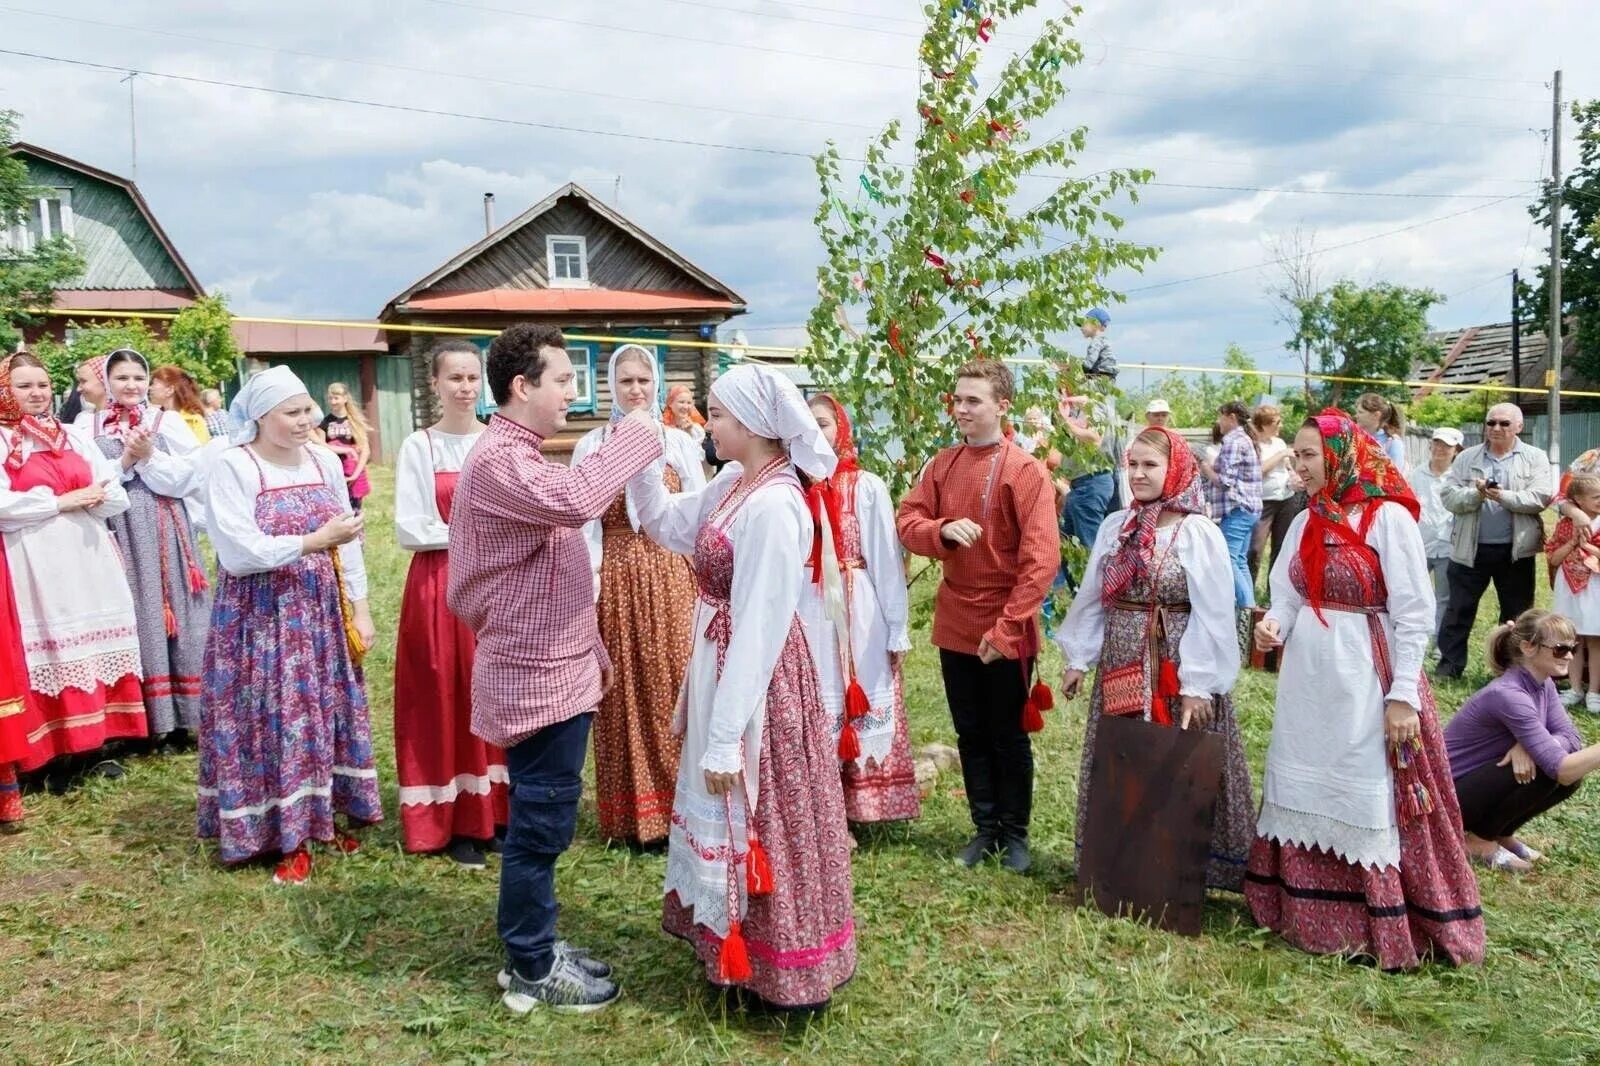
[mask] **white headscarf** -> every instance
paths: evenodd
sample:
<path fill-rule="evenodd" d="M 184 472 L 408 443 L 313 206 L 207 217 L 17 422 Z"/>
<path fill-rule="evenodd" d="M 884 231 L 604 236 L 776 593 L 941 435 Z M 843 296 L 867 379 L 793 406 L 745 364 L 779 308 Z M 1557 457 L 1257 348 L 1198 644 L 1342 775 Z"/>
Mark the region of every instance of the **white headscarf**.
<path fill-rule="evenodd" d="M 710 391 L 723 407 L 749 431 L 761 437 L 782 441 L 792 462 L 804 472 L 818 479 L 831 477 L 837 464 L 837 458 L 796 385 L 786 376 L 765 366 L 746 363 L 735 367 L 717 379 Z"/>
<path fill-rule="evenodd" d="M 258 431 L 257 421 L 286 400 L 309 392 L 306 387 L 288 366 L 275 366 L 252 376 L 230 404 L 228 411 L 232 431 L 230 439 L 236 445 L 247 444 L 254 440 Z"/>
<path fill-rule="evenodd" d="M 611 389 L 611 409 L 609 422 L 613 427 L 624 418 L 626 413 L 619 405 L 616 388 L 616 378 L 618 363 L 624 355 L 635 361 L 642 360 L 650 369 L 652 381 L 648 409 L 657 423 L 661 420 L 662 410 L 659 400 L 660 392 L 660 371 L 653 353 L 647 348 L 638 344 L 629 343 L 618 346 L 610 356 L 607 380 Z"/>

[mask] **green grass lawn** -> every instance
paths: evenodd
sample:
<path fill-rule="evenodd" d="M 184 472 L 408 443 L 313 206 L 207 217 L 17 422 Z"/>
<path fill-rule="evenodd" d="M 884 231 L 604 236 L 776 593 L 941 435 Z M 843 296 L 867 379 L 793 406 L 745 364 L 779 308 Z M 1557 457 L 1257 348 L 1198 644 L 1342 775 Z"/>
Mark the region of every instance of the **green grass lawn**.
<path fill-rule="evenodd" d="M 379 641 L 367 673 L 387 821 L 355 858 L 322 857 L 307 888 L 275 889 L 267 867 L 228 872 L 194 837 L 195 757 L 133 760 L 122 783 L 95 783 L 64 797 L 30 796 L 26 831 L 0 838 L 0 1063 L 213 1062 L 987 1062 L 1600 1062 L 1600 882 L 1594 785 L 1525 834 L 1552 857 L 1540 872 L 1522 879 L 1483 874 L 1489 955 L 1482 969 L 1429 968 L 1402 976 L 1301 954 L 1253 926 L 1241 897 L 1213 895 L 1204 936 L 1189 940 L 1075 908 L 1070 856 L 1084 699 L 1056 710 L 1038 741 L 1033 875 L 959 869 L 952 857 L 969 830 L 958 775 L 944 775 L 918 823 L 864 834 L 854 863 L 861 967 L 825 1014 L 809 1019 L 741 1015 L 706 985 L 689 949 L 658 930 L 663 859 L 597 843 L 591 795 L 585 799 L 577 842 L 559 865 L 563 933 L 615 961 L 625 993 L 616 1007 L 590 1018 L 511 1017 L 497 1004 L 496 869 L 476 874 L 400 852 L 392 744 L 392 639 L 407 558 L 393 542 L 388 471 L 375 471 L 367 547 Z M 907 670 L 914 740 L 955 742 L 925 633 Z M 1269 731 L 1275 676 L 1246 672 L 1235 695 L 1257 787 Z M 1486 679 L 1478 652 L 1466 682 L 1441 687 L 1445 714 Z"/>

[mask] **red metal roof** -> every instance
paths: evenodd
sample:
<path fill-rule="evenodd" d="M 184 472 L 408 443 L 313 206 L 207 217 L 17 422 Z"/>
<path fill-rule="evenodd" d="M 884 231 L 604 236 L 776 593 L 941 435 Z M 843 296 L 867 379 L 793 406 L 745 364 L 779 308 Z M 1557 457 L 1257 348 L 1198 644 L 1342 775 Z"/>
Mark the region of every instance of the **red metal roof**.
<path fill-rule="evenodd" d="M 176 310 L 191 306 L 195 301 L 194 294 L 185 290 L 160 289 L 76 290 L 72 289 L 57 289 L 54 294 L 54 307 L 71 310 L 145 311 Z"/>
<path fill-rule="evenodd" d="M 380 331 L 369 328 L 349 328 L 333 326 L 309 326 L 234 321 L 231 328 L 235 339 L 245 353 L 262 355 L 277 354 L 353 352 L 386 352 L 388 347 Z"/>
<path fill-rule="evenodd" d="M 724 311 L 743 307 L 740 303 L 708 293 L 691 292 L 626 290 L 586 287 L 582 288 L 460 290 L 436 290 L 420 293 L 407 299 L 400 309 L 405 311 L 450 312 L 478 311 L 485 312 L 537 312 L 562 313 L 701 311 Z"/>

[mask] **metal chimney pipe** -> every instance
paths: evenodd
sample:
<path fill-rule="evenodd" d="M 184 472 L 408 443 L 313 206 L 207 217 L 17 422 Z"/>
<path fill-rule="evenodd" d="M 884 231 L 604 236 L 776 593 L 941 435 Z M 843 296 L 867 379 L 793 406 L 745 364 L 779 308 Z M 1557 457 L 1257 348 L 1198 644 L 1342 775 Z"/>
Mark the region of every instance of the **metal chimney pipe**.
<path fill-rule="evenodd" d="M 484 224 L 486 237 L 494 231 L 494 205 L 495 195 L 491 192 L 486 192 L 483 197 Z"/>

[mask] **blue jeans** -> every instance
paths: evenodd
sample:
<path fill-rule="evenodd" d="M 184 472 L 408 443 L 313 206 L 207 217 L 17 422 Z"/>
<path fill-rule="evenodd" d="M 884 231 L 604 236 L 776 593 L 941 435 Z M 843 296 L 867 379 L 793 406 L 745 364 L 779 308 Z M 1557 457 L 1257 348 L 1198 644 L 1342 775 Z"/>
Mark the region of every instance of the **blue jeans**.
<path fill-rule="evenodd" d="M 593 713 L 589 712 L 547 727 L 504 751 L 510 780 L 509 823 L 503 849 L 497 926 L 511 965 L 523 978 L 536 981 L 548 975 L 553 963 L 558 909 L 555 895 L 554 868 L 559 855 L 571 844 L 575 832 L 583 766 Z"/>
<path fill-rule="evenodd" d="M 1258 515 L 1254 512 L 1240 508 L 1225 512 L 1220 526 L 1228 549 L 1233 571 L 1236 603 L 1237 608 L 1254 607 L 1254 592 L 1248 565 L 1248 552 Z"/>
<path fill-rule="evenodd" d="M 1114 477 L 1110 471 L 1080 475 L 1070 482 L 1071 491 L 1066 500 L 1063 534 L 1074 536 L 1087 548 L 1092 548 L 1105 517 L 1114 492 Z"/>

